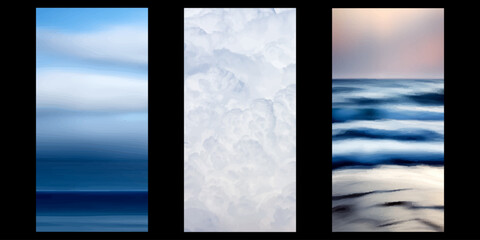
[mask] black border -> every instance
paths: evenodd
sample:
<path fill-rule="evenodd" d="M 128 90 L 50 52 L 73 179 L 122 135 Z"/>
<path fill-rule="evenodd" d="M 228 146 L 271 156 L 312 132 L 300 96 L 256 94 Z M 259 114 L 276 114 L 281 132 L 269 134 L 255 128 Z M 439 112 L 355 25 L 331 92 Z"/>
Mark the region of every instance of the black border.
<path fill-rule="evenodd" d="M 13 153 L 14 161 L 3 160 L 1 183 L 5 193 L 2 197 L 4 222 L 0 227 L 0 238 L 39 239 L 83 239 L 88 238 L 125 239 L 169 238 L 180 239 L 241 239 L 245 238 L 262 239 L 305 239 L 309 238 L 332 239 L 366 238 L 371 239 L 402 239 L 415 238 L 438 239 L 457 239 L 480 238 L 477 229 L 479 218 L 476 194 L 477 173 L 475 151 L 476 136 L 471 130 L 476 126 L 475 107 L 468 104 L 477 103 L 475 88 L 470 86 L 474 79 L 469 70 L 476 69 L 474 58 L 468 59 L 470 47 L 477 44 L 472 34 L 475 29 L 466 24 L 475 22 L 475 13 L 469 12 L 467 7 L 445 7 L 445 65 L 445 93 L 445 127 L 445 233 L 331 233 L 331 144 L 331 123 L 329 119 L 331 104 L 331 4 L 316 6 L 307 3 L 272 1 L 225 1 L 163 3 L 159 1 L 79 1 L 70 1 L 39 1 L 21 2 L 14 10 L 22 16 L 7 24 L 12 37 L 6 37 L 12 47 L 14 67 L 8 72 L 21 73 L 21 79 L 14 79 L 10 88 L 15 96 L 7 101 L 8 126 L 14 126 L 6 150 Z M 297 7 L 297 233 L 183 233 L 183 81 L 183 7 L 265 7 Z M 35 7 L 147 7 L 149 12 L 149 222 L 149 232 L 141 233 L 35 233 L 35 74 Z M 160 192 L 170 192 L 169 196 L 162 196 Z M 155 146 L 171 146 L 162 149 Z M 471 135 L 473 140 L 465 139 Z M 161 66 L 170 66 L 166 70 Z M 162 107 L 162 111 L 154 110 Z"/>

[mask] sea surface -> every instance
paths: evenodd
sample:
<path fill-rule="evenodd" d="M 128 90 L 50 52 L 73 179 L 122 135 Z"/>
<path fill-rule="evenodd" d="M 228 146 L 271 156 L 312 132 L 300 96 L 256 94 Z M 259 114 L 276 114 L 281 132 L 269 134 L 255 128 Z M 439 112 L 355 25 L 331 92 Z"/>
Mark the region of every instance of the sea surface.
<path fill-rule="evenodd" d="M 148 192 L 144 191 L 37 191 L 36 196 L 36 228 L 37 232 L 143 232 L 148 231 Z"/>
<path fill-rule="evenodd" d="M 332 82 L 332 211 L 332 231 L 443 231 L 444 113 L 444 81 L 435 79 L 335 79 Z"/>

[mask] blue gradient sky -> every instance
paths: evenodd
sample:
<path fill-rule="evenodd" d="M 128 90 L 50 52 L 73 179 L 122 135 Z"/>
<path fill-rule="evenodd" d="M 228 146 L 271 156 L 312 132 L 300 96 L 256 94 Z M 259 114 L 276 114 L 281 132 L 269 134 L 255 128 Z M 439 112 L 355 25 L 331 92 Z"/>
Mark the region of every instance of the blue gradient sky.
<path fill-rule="evenodd" d="M 37 8 L 37 77 L 37 115 L 36 120 L 37 190 L 147 190 L 148 170 L 148 70 L 148 8 L 103 8 L 91 9 Z"/>

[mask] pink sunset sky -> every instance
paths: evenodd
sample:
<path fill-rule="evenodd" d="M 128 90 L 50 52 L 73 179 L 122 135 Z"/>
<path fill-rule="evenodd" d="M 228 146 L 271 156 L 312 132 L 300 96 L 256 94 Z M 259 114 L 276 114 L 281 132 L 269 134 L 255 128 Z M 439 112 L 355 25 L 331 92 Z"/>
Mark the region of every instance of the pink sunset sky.
<path fill-rule="evenodd" d="M 444 74 L 444 12 L 443 8 L 421 9 L 408 8 L 404 9 L 387 9 L 383 8 L 363 9 L 350 9 L 332 9 L 332 78 L 443 78 Z"/>

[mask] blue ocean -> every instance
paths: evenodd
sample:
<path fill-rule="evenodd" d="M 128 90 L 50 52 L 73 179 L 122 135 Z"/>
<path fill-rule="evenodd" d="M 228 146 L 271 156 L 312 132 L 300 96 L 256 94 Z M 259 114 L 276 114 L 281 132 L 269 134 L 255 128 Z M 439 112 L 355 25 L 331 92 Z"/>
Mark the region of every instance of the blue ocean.
<path fill-rule="evenodd" d="M 148 231 L 148 191 L 37 191 L 36 196 L 36 232 L 143 232 Z"/>
<path fill-rule="evenodd" d="M 422 164 L 438 166 L 443 166 L 444 116 L 444 80 L 431 79 L 335 79 L 332 82 L 332 163 L 333 169 L 349 167 L 370 167 L 381 164 L 408 165 L 415 165 Z"/>
<path fill-rule="evenodd" d="M 380 231 L 385 232 L 414 231 L 425 231 L 444 232 L 444 224 L 444 84 L 443 80 L 409 79 L 334 79 L 332 85 L 332 232 Z"/>

